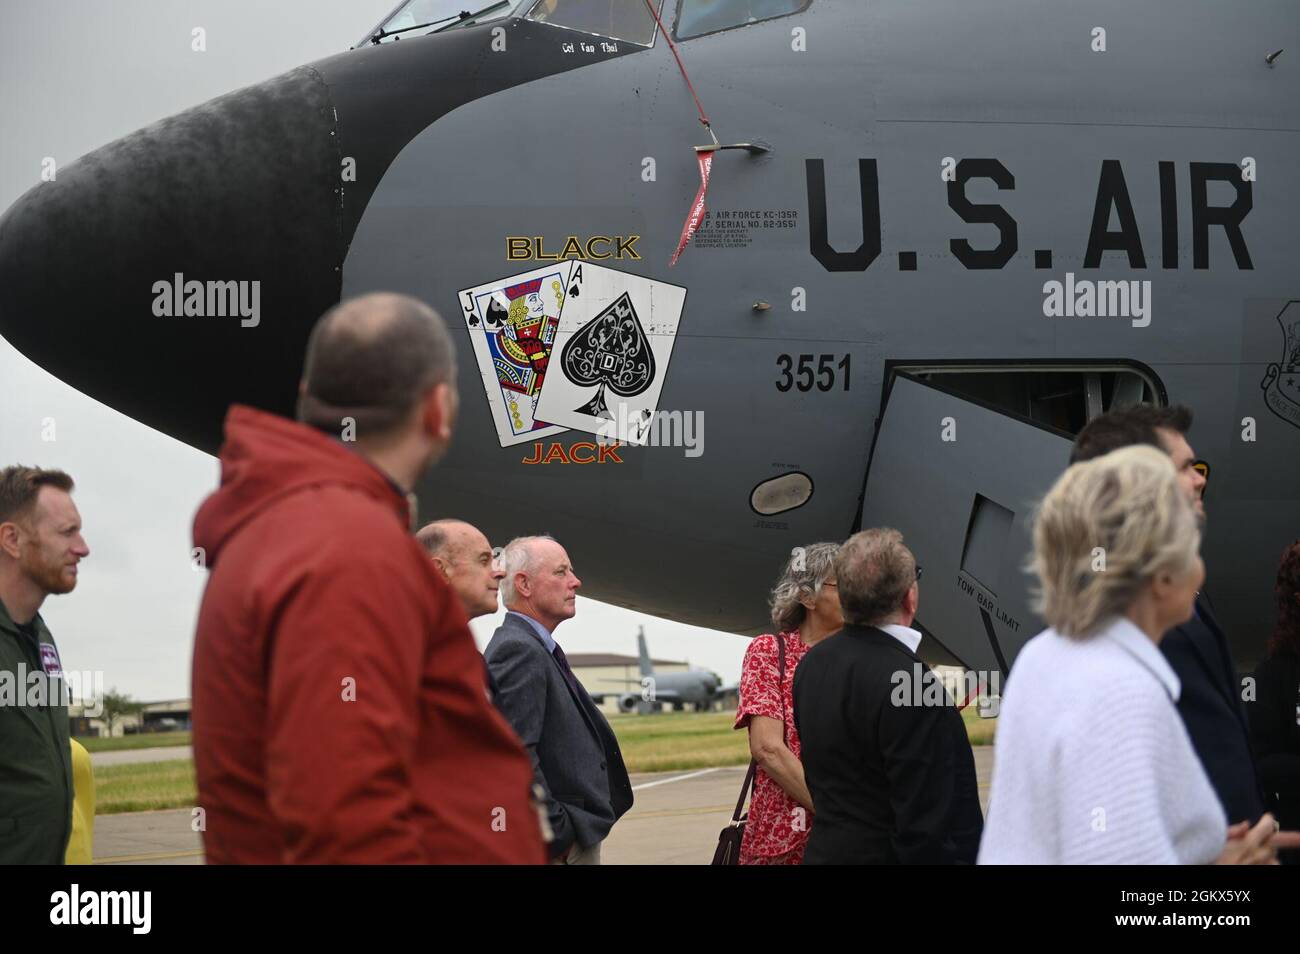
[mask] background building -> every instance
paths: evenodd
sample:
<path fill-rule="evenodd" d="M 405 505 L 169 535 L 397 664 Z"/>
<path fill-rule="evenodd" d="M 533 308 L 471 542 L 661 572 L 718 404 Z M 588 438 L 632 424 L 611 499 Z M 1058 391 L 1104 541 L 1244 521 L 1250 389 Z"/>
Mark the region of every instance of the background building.
<path fill-rule="evenodd" d="M 187 730 L 191 728 L 191 699 L 179 699 L 140 704 L 139 711 L 122 714 L 116 717 L 111 728 L 103 713 L 94 717 L 87 715 L 82 704 L 73 704 L 68 707 L 71 735 L 78 737 L 117 737 L 140 733 Z"/>

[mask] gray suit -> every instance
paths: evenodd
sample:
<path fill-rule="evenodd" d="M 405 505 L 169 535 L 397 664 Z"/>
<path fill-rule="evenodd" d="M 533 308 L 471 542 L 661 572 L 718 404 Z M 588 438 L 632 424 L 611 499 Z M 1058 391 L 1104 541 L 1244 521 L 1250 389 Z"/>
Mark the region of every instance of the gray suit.
<path fill-rule="evenodd" d="M 585 849 L 603 842 L 616 820 L 630 808 L 633 800 L 630 783 L 616 739 L 606 720 L 582 688 L 575 693 L 558 662 L 526 620 L 508 613 L 502 625 L 496 630 L 484 654 L 497 687 L 495 703 L 514 728 L 530 756 L 537 781 L 545 788 L 549 821 L 555 837 L 551 850 L 554 856 L 565 854 L 574 843 Z"/>

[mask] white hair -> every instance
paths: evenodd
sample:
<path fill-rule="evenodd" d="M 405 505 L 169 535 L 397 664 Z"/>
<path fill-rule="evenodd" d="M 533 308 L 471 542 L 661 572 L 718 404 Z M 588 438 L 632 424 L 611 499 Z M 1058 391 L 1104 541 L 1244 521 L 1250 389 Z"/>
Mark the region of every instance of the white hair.
<path fill-rule="evenodd" d="M 505 574 L 499 585 L 503 605 L 509 607 L 516 599 L 516 592 L 514 582 L 515 574 L 522 572 L 526 574 L 531 573 L 534 562 L 534 551 L 533 544 L 542 540 L 557 542 L 551 536 L 543 534 L 513 538 L 502 550 L 499 559 L 500 568 Z"/>

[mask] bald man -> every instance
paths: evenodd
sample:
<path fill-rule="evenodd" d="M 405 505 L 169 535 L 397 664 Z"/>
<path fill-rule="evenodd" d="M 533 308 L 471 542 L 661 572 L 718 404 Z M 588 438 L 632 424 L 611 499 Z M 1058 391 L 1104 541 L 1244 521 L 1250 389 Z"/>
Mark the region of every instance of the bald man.
<path fill-rule="evenodd" d="M 443 321 L 428 306 L 402 295 L 374 294 L 344 302 L 318 320 L 308 341 L 296 421 L 236 404 L 226 417 L 220 488 L 199 508 L 193 540 L 210 571 L 199 615 L 193 659 L 193 741 L 199 805 L 205 810 L 204 849 L 211 863 L 541 863 L 547 855 L 533 802 L 531 762 L 508 724 L 485 696 L 482 663 L 459 601 L 410 533 L 410 493 L 451 441 L 457 408 L 455 350 Z"/>
<path fill-rule="evenodd" d="M 487 538 L 479 529 L 466 522 L 453 519 L 443 519 L 428 524 L 417 533 L 416 538 L 425 548 L 442 577 L 458 595 L 469 619 L 494 614 L 498 608 L 499 581 L 505 576 L 504 570 L 500 568 Z"/>

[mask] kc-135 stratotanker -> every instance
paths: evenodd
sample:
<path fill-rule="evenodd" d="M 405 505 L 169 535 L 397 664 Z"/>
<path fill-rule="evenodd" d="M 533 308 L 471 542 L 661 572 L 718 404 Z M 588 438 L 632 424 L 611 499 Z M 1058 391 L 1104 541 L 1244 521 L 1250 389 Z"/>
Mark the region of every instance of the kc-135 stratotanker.
<path fill-rule="evenodd" d="M 31 189 L 0 218 L 0 335 L 59 378 L 121 412 L 210 453 L 232 401 L 292 414 L 306 336 L 315 318 L 343 298 L 374 290 L 403 291 L 431 303 L 454 327 L 463 407 L 453 450 L 419 488 L 424 515 L 468 518 L 495 540 L 547 530 L 564 543 L 593 598 L 702 626 L 753 634 L 765 628 L 766 590 L 794 547 L 876 525 L 898 526 L 926 569 L 919 618 L 932 659 L 1005 670 L 1037 628 L 1024 571 L 1033 504 L 1066 464 L 1071 437 L 1092 417 L 1127 402 L 1187 403 L 1197 415 L 1189 440 L 1208 464 L 1207 587 L 1240 664 L 1262 655 L 1277 556 L 1300 532 L 1300 14 L 1289 0 L 1226 7 L 1210 0 L 1045 4 L 1014 0 L 524 0 L 461 12 L 461 0 L 411 0 L 345 51 L 166 119 L 94 151 Z"/>

